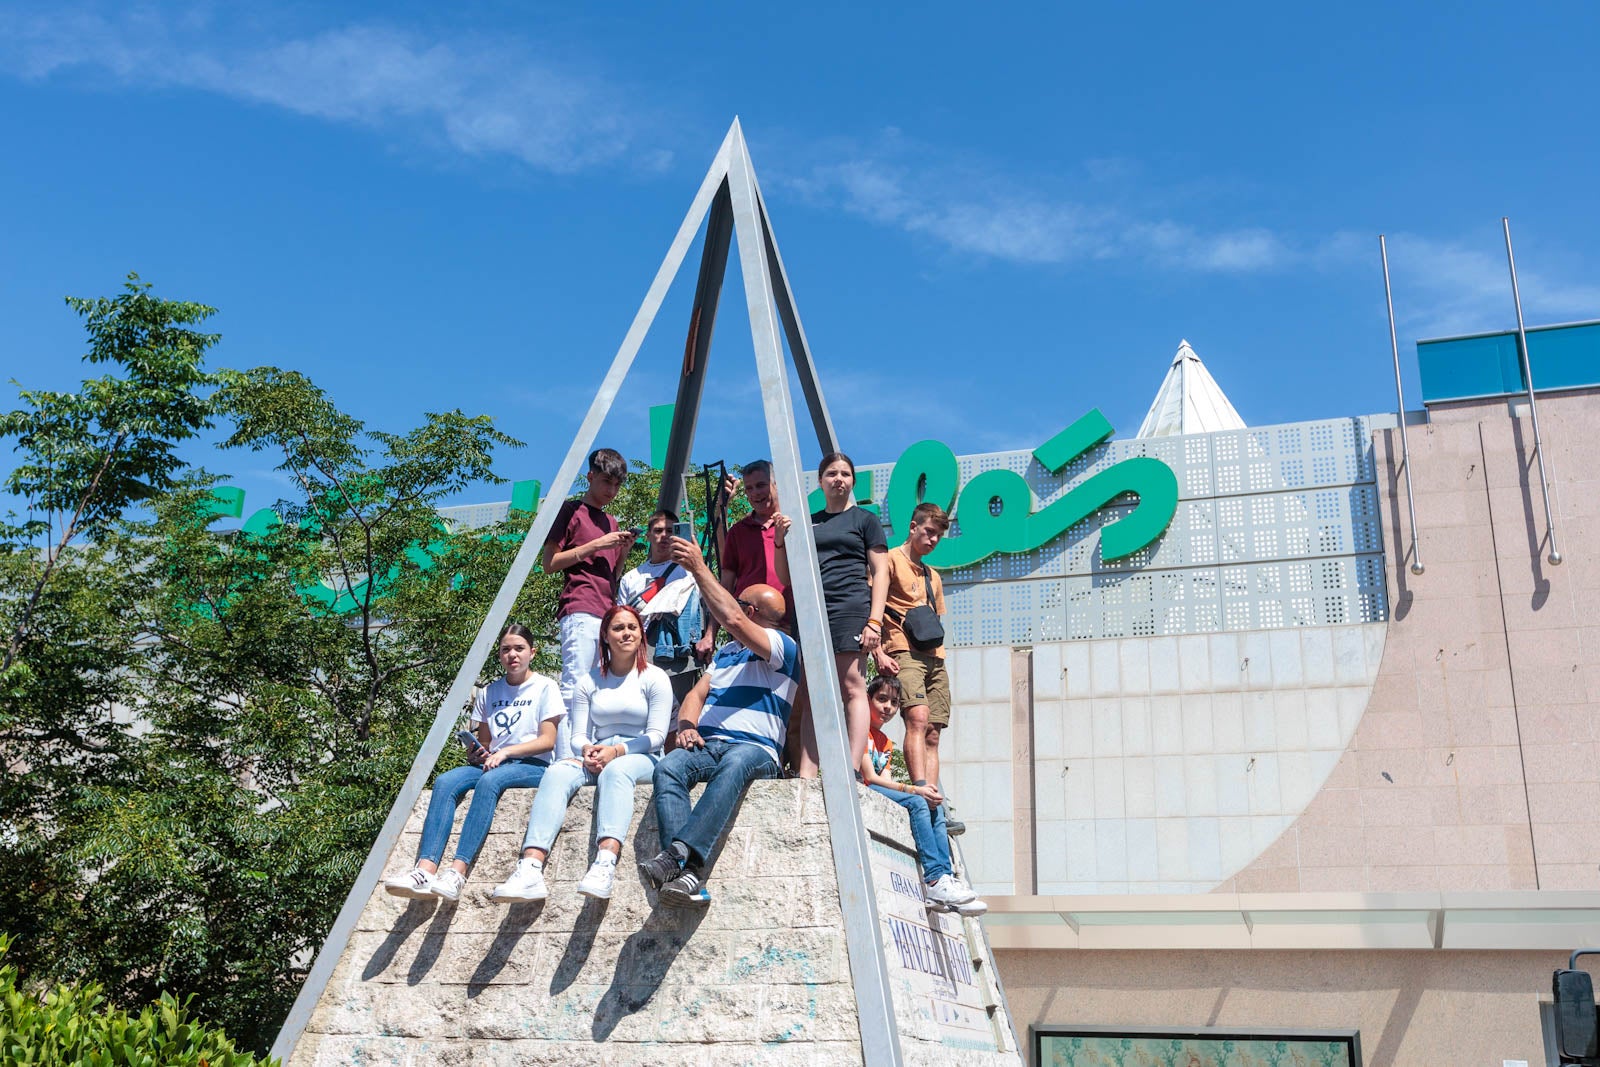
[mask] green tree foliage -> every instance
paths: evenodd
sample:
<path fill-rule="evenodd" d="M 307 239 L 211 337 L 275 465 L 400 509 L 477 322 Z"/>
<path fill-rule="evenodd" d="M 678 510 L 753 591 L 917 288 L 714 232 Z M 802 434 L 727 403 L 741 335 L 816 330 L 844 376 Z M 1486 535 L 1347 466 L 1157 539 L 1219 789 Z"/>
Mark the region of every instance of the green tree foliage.
<path fill-rule="evenodd" d="M 67 303 L 84 318 L 90 344 L 85 361 L 113 365 L 124 373 L 85 380 L 77 393 L 21 390 L 25 407 L 0 416 L 0 437 L 14 437 L 24 458 L 6 478 L 6 489 L 28 501 L 29 517 L 8 523 L 2 532 L 10 548 L 44 543 L 43 554 L 22 553 L 32 565 L 21 588 L 14 591 L 23 598 L 9 619 L 7 644 L 0 667 L 6 682 L 33 630 L 33 617 L 66 548 L 80 535 L 97 541 L 111 529 L 131 502 L 168 489 L 181 465 L 174 448 L 209 425 L 207 403 L 197 390 L 209 381 L 201 366 L 205 352 L 218 338 L 189 328 L 214 314 L 214 309 L 200 304 L 160 300 L 131 273 L 122 294 L 112 298 L 68 298 Z"/>
<path fill-rule="evenodd" d="M 0 1062 L 18 1065 L 80 1065 L 84 1067 L 251 1067 L 276 1061 L 260 1061 L 253 1055 L 238 1051 L 226 1036 L 191 1019 L 186 1006 L 168 993 L 135 1015 L 109 1005 L 99 985 L 58 984 L 40 997 L 18 988 L 15 966 L 0 966 Z M 0 958 L 8 951 L 10 940 L 0 935 Z"/>
<path fill-rule="evenodd" d="M 201 305 L 159 299 L 135 280 L 114 300 L 71 301 L 89 325 L 90 358 L 122 369 L 71 394 L 21 393 L 26 407 L 0 419 L 19 459 L 7 485 L 35 510 L 0 527 L 0 622 L 16 653 L 0 687 L 0 914 L 16 939 L 11 959 L 35 990 L 58 981 L 95 984 L 94 994 L 130 1010 L 169 995 L 258 1051 L 269 1045 L 345 896 L 533 518 L 522 512 L 489 529 L 447 531 L 434 510 L 447 495 L 491 481 L 496 450 L 518 445 L 483 416 L 428 414 L 406 433 L 379 432 L 344 413 L 304 375 L 274 368 L 206 373 L 201 357 L 217 338 L 188 330 L 212 312 Z M 182 467 L 174 448 L 213 420 L 223 427 L 228 447 L 268 454 L 296 489 L 270 522 L 220 529 L 212 475 Z M 536 573 L 523 589 L 511 617 L 546 636 L 540 667 L 557 668 L 554 613 L 561 577 Z M 638 465 L 611 510 L 626 525 L 642 526 L 655 507 L 660 474 Z M 691 503 L 703 512 L 701 482 L 691 479 Z M 448 746 L 440 770 L 462 759 Z M 643 541 L 625 567 L 644 558 Z"/>

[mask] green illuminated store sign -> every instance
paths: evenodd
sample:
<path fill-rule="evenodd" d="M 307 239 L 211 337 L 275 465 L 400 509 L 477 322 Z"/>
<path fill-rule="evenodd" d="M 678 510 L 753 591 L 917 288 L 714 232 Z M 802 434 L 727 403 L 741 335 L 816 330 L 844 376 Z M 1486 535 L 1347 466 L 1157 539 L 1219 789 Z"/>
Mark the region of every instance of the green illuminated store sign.
<path fill-rule="evenodd" d="M 297 587 L 295 591 L 304 600 L 334 614 L 348 614 L 360 610 L 369 590 L 384 590 L 400 576 L 400 563 L 395 563 L 383 575 L 368 575 L 348 587 L 336 587 L 324 580 Z M 263 508 L 252 513 L 242 524 L 240 533 L 244 543 L 265 538 L 283 522 L 273 509 Z M 245 491 L 229 485 L 213 488 L 211 513 L 217 516 L 242 517 Z M 404 557 L 420 570 L 427 571 L 434 567 L 445 546 L 441 540 L 435 539 L 426 543 L 414 540 L 403 552 Z M 534 511 L 538 503 L 541 484 L 536 479 L 513 482 L 512 510 Z M 310 518 L 299 523 L 308 538 L 317 536 L 321 525 Z M 435 527 L 440 534 L 447 532 L 442 522 Z"/>
<path fill-rule="evenodd" d="M 1118 462 L 1075 485 L 1051 503 L 1039 509 L 1023 476 L 1006 468 L 981 472 L 961 486 L 956 456 L 946 443 L 925 439 L 907 448 L 894 466 L 886 500 L 890 514 L 903 523 L 920 501 L 932 501 L 953 514 L 961 532 L 947 537 L 926 559 L 939 568 L 967 567 L 998 553 L 1021 553 L 1037 549 L 1125 495 L 1137 496 L 1136 508 L 1101 529 L 1101 555 L 1104 560 L 1122 559 L 1150 545 L 1165 532 L 1176 512 L 1179 484 L 1170 466 L 1152 457 L 1132 457 Z M 1112 425 L 1096 408 L 1032 451 L 1042 468 L 1054 474 L 1105 441 L 1113 433 Z M 384 585 L 398 576 L 398 566 L 386 575 L 368 577 L 354 589 L 337 589 L 319 582 L 297 590 L 304 598 L 340 615 L 357 609 L 368 581 Z M 215 514 L 241 517 L 245 493 L 232 486 L 215 489 Z M 260 509 L 245 521 L 241 531 L 247 539 L 264 536 L 281 521 L 271 509 Z M 538 503 L 538 481 L 514 482 L 512 508 L 532 512 Z M 423 570 L 433 567 L 441 543 L 413 544 L 404 554 Z M 864 472 L 856 485 L 857 498 L 871 508 L 872 472 Z M 821 491 L 815 490 L 809 502 L 812 511 L 822 508 Z M 315 524 L 306 524 L 308 536 L 316 534 Z"/>
<path fill-rule="evenodd" d="M 1164 533 L 1176 512 L 1179 491 L 1176 475 L 1166 463 L 1152 457 L 1132 457 L 1118 462 L 1080 482 L 1045 507 L 1035 510 L 1035 499 L 1023 476 L 1009 469 L 983 471 L 960 486 L 956 456 L 946 444 L 929 440 L 910 445 L 894 466 L 886 501 L 890 515 L 902 523 L 919 501 L 930 501 L 953 513 L 961 533 L 946 537 L 926 559 L 937 568 L 967 567 L 998 553 L 1019 553 L 1037 549 L 1126 494 L 1139 497 L 1134 510 L 1101 528 L 1101 555 L 1104 560 L 1122 559 L 1150 545 Z M 1096 408 L 1035 449 L 1032 456 L 1050 473 L 1056 473 L 1110 437 L 1114 428 Z"/>

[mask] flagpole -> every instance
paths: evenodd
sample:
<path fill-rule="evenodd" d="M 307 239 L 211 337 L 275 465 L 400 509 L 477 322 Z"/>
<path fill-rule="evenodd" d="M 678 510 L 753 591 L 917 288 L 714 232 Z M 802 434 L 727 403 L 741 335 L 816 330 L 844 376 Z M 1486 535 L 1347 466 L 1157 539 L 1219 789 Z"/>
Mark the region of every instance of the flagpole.
<path fill-rule="evenodd" d="M 1379 238 L 1394 372 L 1397 395 L 1397 415 L 1402 457 L 1401 463 L 1405 480 L 1412 544 L 1412 559 L 1410 570 L 1415 575 L 1422 575 L 1426 569 L 1420 555 L 1420 539 L 1417 526 L 1408 442 L 1406 416 L 1389 270 L 1385 236 L 1380 233 Z"/>
<path fill-rule="evenodd" d="M 1503 217 L 1502 222 L 1516 314 L 1519 356 L 1528 399 L 1535 453 L 1539 472 L 1549 543 L 1548 563 L 1559 566 L 1563 558 L 1558 548 L 1556 527 L 1551 502 L 1530 360 L 1508 217 Z"/>

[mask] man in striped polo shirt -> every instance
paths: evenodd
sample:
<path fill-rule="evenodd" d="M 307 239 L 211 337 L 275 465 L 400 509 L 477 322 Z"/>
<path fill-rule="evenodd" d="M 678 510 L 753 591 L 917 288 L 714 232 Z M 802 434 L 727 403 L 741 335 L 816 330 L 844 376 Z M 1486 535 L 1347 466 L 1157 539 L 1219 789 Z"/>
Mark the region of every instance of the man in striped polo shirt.
<path fill-rule="evenodd" d="M 672 558 L 696 580 L 704 608 L 732 637 L 714 653 L 710 666 L 681 702 L 677 724 L 679 748 L 663 757 L 654 770 L 655 807 L 663 851 L 639 867 L 660 889 L 660 902 L 674 906 L 702 906 L 711 899 L 704 883 L 708 859 L 750 781 L 780 776 L 780 757 L 799 676 L 799 651 L 795 640 L 783 631 L 786 601 L 776 589 L 762 584 L 748 586 L 736 597 L 716 580 L 693 541 L 672 538 Z M 690 806 L 689 787 L 706 782 L 698 802 Z"/>

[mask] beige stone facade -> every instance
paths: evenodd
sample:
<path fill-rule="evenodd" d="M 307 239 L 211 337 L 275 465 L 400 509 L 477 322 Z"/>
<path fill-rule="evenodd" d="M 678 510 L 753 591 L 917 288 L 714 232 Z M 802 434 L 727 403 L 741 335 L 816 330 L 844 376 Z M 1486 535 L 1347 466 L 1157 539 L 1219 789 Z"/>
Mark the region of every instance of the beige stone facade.
<path fill-rule="evenodd" d="M 1563 563 L 1553 567 L 1526 403 L 1455 403 L 1408 429 L 1422 575 L 1409 570 L 1414 554 L 1397 429 L 1374 433 L 1391 613 L 1371 690 L 1350 741 L 1303 811 L 1246 866 L 1217 883 L 1187 917 L 1180 897 L 1028 897 L 1023 883 L 998 909 L 1060 921 L 996 929 L 999 964 L 1019 1027 L 1041 1024 L 1278 1031 L 1358 1028 L 1367 1067 L 1546 1061 L 1551 972 L 1565 965 L 1565 951 L 1596 940 L 1600 900 L 1600 704 L 1600 472 L 1600 394 L 1592 390 L 1540 397 L 1540 422 Z"/>
<path fill-rule="evenodd" d="M 1600 625 L 1593 606 L 1600 587 L 1600 442 L 1588 429 L 1600 422 L 1600 395 L 1543 397 L 1540 412 L 1563 564 L 1550 566 L 1530 421 L 1509 416 L 1505 402 L 1459 407 L 1408 432 L 1423 575 L 1410 574 L 1411 542 L 1396 431 L 1377 433 L 1375 445 L 1385 489 L 1386 563 L 1393 613 L 1378 677 L 1354 739 L 1327 782 L 1295 824 L 1223 890 L 1265 891 L 1600 889 Z"/>

